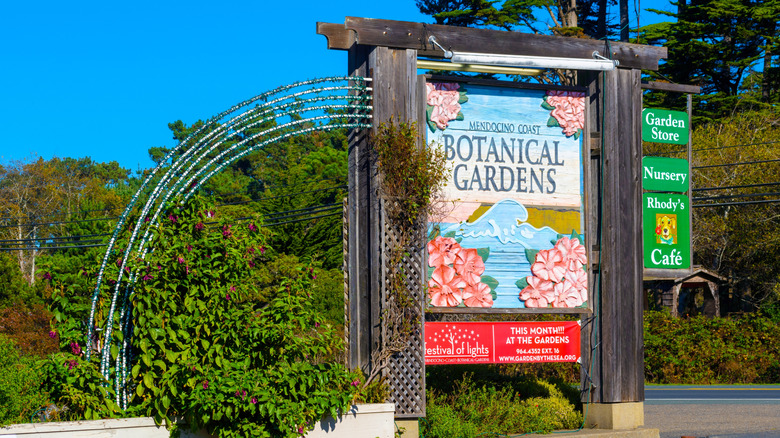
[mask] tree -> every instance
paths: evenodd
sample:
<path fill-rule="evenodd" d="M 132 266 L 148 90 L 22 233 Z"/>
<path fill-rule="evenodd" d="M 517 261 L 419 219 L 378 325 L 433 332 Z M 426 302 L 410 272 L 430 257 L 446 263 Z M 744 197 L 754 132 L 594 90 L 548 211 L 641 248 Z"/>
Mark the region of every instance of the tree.
<path fill-rule="evenodd" d="M 45 243 L 61 242 L 67 244 L 68 240 L 50 240 L 65 236 L 98 234 L 107 232 L 110 228 L 110 222 L 78 222 L 83 219 L 109 216 L 118 212 L 129 197 L 129 191 L 125 189 L 129 181 L 129 171 L 121 168 L 116 162 L 106 163 L 95 163 L 89 158 L 74 159 L 70 158 L 45 160 L 39 157 L 32 157 L 26 160 L 12 162 L 0 167 L 0 215 L 4 217 L 0 224 L 0 235 L 6 240 L 2 247 L 14 249 L 20 270 L 30 285 L 35 284 L 38 258 L 45 250 Z"/>
<path fill-rule="evenodd" d="M 530 31 L 536 34 L 550 33 L 556 35 L 583 38 L 605 38 L 617 30 L 616 26 L 608 21 L 607 9 L 609 5 L 614 5 L 616 0 L 524 0 L 507 0 L 502 2 L 482 0 L 416 0 L 416 5 L 422 13 L 432 16 L 437 24 L 470 27 L 484 27 L 515 31 Z M 558 82 L 570 85 L 576 84 L 574 71 L 556 70 L 536 77 L 542 83 Z M 547 25 L 538 18 L 542 16 L 549 17 L 551 24 Z"/>
<path fill-rule="evenodd" d="M 41 158 L 25 161 L 16 161 L 0 168 L 0 213 L 5 219 L 3 236 L 18 240 L 16 246 L 21 248 L 17 251 L 19 268 L 30 284 L 35 283 L 36 259 L 40 251 L 36 246 L 38 237 L 46 237 L 42 222 L 59 210 L 61 205 L 60 178 L 54 166 Z"/>
<path fill-rule="evenodd" d="M 642 30 L 642 40 L 650 44 L 663 45 L 669 48 L 669 59 L 659 67 L 659 74 L 673 82 L 694 84 L 702 86 L 702 94 L 694 97 L 696 108 L 694 112 L 697 122 L 711 122 L 729 114 L 738 106 L 745 110 L 761 107 L 761 98 L 753 99 L 741 92 L 740 88 L 748 76 L 758 68 L 763 59 L 764 70 L 770 73 L 761 84 L 765 104 L 771 94 L 771 64 L 777 54 L 773 51 L 776 46 L 775 23 L 780 13 L 780 3 L 776 1 L 760 2 L 749 0 L 724 0 L 715 2 L 707 0 L 679 0 L 676 13 L 650 10 L 677 20 L 645 26 Z M 663 92 L 653 92 L 646 95 L 647 106 L 682 109 L 684 104 L 677 95 Z"/>

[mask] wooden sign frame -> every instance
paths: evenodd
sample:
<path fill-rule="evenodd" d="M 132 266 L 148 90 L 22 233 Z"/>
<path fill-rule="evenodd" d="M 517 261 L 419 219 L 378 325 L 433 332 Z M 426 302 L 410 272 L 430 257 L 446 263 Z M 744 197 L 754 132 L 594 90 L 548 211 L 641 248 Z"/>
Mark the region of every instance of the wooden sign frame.
<path fill-rule="evenodd" d="M 587 314 L 592 313 L 592 299 L 588 299 L 584 305 L 572 308 L 566 308 L 546 307 L 542 308 L 532 307 L 495 307 L 487 308 L 465 307 L 439 307 L 427 305 L 424 310 L 429 313 L 491 314 Z M 481 79 L 461 76 L 437 75 L 425 75 L 425 80 L 429 82 L 446 82 L 459 83 L 466 89 L 471 85 L 522 90 L 537 90 L 542 91 L 551 90 L 586 93 L 588 88 L 573 86 L 546 85 L 509 81 Z M 588 181 L 591 173 L 589 143 L 584 137 L 580 139 L 581 143 L 580 163 L 581 163 L 583 181 Z M 588 221 L 587 205 L 583 202 L 581 214 L 582 227 L 581 234 L 585 236 L 586 241 L 580 243 L 585 247 L 588 261 L 591 261 L 589 238 Z M 587 200 L 587 186 L 583 183 L 581 196 Z M 424 116 L 421 124 L 418 120 L 419 130 L 427 130 Z M 585 124 L 587 127 L 588 111 L 587 105 L 584 112 Z M 586 269 L 590 277 L 590 269 Z"/>
<path fill-rule="evenodd" d="M 584 140 L 592 171 L 585 182 L 586 226 L 591 269 L 588 288 L 594 291 L 592 314 L 582 311 L 582 363 L 583 401 L 602 405 L 606 409 L 616 403 L 642 402 L 644 398 L 642 254 L 641 173 L 641 114 L 642 110 L 641 69 L 657 70 L 659 61 L 667 56 L 666 48 L 614 42 L 407 22 L 348 17 L 343 24 L 317 23 L 318 32 L 328 37 L 328 48 L 349 51 L 349 74 L 373 79 L 374 127 L 390 120 L 415 122 L 424 125 L 424 84 L 417 75 L 417 56 L 442 57 L 443 51 L 430 45 L 427 38 L 432 34 L 448 50 L 501 54 L 590 58 L 594 50 L 620 62 L 619 68 L 605 72 L 579 71 L 576 81 L 586 89 L 587 114 Z M 382 341 L 382 295 L 384 275 L 380 245 L 382 241 L 381 212 L 376 164 L 372 162 L 367 132 L 350 133 L 348 223 L 347 250 L 349 364 L 368 372 L 378 364 L 372 363 L 371 354 Z M 396 393 L 405 406 L 396 411 L 398 417 L 414 418 L 425 415 L 424 371 L 405 369 L 403 364 L 422 360 L 423 309 L 421 299 L 418 336 L 411 340 L 409 349 L 399 354 L 387 376 L 390 384 L 403 387 L 391 396 L 395 402 Z M 410 381 L 417 389 L 422 382 L 422 393 L 406 390 Z M 413 272 L 423 281 L 420 270 Z"/>

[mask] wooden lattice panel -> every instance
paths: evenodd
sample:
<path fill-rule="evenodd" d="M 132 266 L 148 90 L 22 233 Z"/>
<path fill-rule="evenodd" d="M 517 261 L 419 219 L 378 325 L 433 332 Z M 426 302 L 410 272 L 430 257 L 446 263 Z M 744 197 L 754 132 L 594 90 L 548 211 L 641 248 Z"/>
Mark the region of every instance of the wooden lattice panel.
<path fill-rule="evenodd" d="M 384 377 L 389 389 L 390 401 L 396 404 L 396 417 L 418 417 L 425 416 L 424 320 L 423 304 L 424 300 L 425 264 L 424 254 L 425 238 L 423 222 L 417 225 L 392 223 L 386 209 L 395 207 L 390 201 L 382 202 L 381 225 L 382 264 L 381 299 L 383 310 L 397 308 L 394 302 L 396 298 L 392 292 L 392 277 L 394 271 L 403 273 L 403 280 L 411 305 L 405 307 L 404 320 L 412 324 L 412 332 L 404 341 L 404 348 L 386 359 Z M 382 342 L 392 343 L 392 328 L 387 327 L 387 319 L 383 317 L 382 330 Z M 403 255 L 395 266 L 391 257 L 393 251 L 401 248 Z M 415 230 L 407 242 L 400 242 L 404 232 L 408 232 L 410 228 Z"/>
<path fill-rule="evenodd" d="M 344 324 L 344 344 L 347 349 L 350 345 L 350 327 L 349 294 L 349 271 L 348 267 L 349 259 L 349 244 L 348 237 L 349 233 L 348 208 L 348 198 L 343 198 L 342 225 L 343 270 L 344 280 L 344 313 L 345 317 Z M 345 365 L 349 366 L 349 354 L 347 350 L 344 356 L 344 361 Z"/>

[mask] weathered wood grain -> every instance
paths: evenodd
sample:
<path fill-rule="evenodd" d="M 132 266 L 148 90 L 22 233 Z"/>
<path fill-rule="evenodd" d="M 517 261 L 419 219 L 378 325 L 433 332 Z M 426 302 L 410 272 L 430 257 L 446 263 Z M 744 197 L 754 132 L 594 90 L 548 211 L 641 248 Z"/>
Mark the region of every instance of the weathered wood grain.
<path fill-rule="evenodd" d="M 701 87 L 693 85 L 681 84 L 676 84 L 661 82 L 642 82 L 641 87 L 642 89 L 662 91 L 669 91 L 682 93 L 697 94 L 701 94 Z"/>
<path fill-rule="evenodd" d="M 598 318 L 584 321 L 582 338 L 583 380 L 587 385 L 589 377 L 592 381 L 591 392 L 583 392 L 583 401 L 599 403 L 633 402 L 644 401 L 644 378 L 642 316 L 643 300 L 642 296 L 641 189 L 641 94 L 639 70 L 618 70 L 613 72 L 584 74 L 579 77 L 588 87 L 590 95 L 588 125 L 592 138 L 604 139 L 598 155 L 594 154 L 591 159 L 592 172 L 588 182 L 591 191 L 587 198 L 595 208 L 589 209 L 588 220 L 591 239 L 588 243 L 593 255 L 601 258 L 600 271 L 593 271 L 594 314 Z"/>
<path fill-rule="evenodd" d="M 529 34 L 486 29 L 479 29 L 411 22 L 352 17 L 346 17 L 345 27 L 356 32 L 357 44 L 419 50 L 422 55 L 443 57 L 443 52 L 431 46 L 427 38 L 433 34 L 445 48 L 455 51 L 536 56 L 547 56 L 581 58 L 591 58 L 594 51 L 598 51 L 604 57 L 608 49 L 611 56 L 606 56 L 618 60 L 621 67 L 657 70 L 659 60 L 667 57 L 667 48 L 660 47 L 586 39 Z"/>
<path fill-rule="evenodd" d="M 355 42 L 355 35 L 354 31 L 346 29 L 343 24 L 318 22 L 316 24 L 316 33 L 325 36 L 327 40 L 327 48 L 333 50 L 349 50 Z"/>

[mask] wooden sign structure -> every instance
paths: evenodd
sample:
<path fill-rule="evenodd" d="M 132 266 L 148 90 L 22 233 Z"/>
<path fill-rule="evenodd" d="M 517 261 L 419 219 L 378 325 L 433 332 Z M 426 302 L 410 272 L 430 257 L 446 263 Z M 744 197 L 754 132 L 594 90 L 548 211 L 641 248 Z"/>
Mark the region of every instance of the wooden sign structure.
<path fill-rule="evenodd" d="M 619 62 L 619 68 L 605 72 L 579 71 L 577 84 L 585 89 L 586 117 L 583 135 L 591 172 L 585 176 L 586 244 L 589 254 L 589 290 L 594 290 L 592 309 L 582 309 L 582 359 L 583 401 L 590 403 L 589 422 L 598 422 L 601 427 L 635 427 L 641 425 L 644 388 L 642 301 L 641 118 L 642 108 L 641 69 L 657 70 L 660 59 L 667 57 L 666 49 L 642 45 L 407 22 L 347 17 L 344 24 L 317 23 L 317 32 L 328 37 L 328 49 L 349 50 L 349 74 L 372 78 L 375 127 L 390 120 L 413 121 L 425 128 L 425 78 L 417 74 L 417 55 L 442 58 L 443 52 L 427 41 L 432 34 L 447 50 L 496 54 L 590 58 L 595 50 Z M 383 287 L 386 275 L 382 252 L 386 234 L 382 226 L 382 202 L 379 196 L 377 174 L 364 132 L 353 132 L 350 137 L 348 219 L 348 332 L 350 365 L 370 372 L 372 352 L 382 341 Z M 389 359 L 388 377 L 397 416 L 411 418 L 425 415 L 423 350 L 423 284 L 426 269 L 422 255 L 407 267 L 406 275 L 419 283 L 419 335 L 404 351 Z M 639 415 L 624 415 L 626 406 L 639 411 Z"/>

